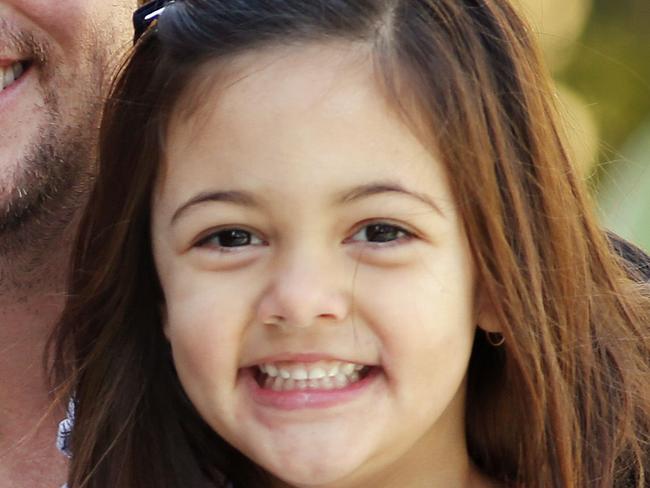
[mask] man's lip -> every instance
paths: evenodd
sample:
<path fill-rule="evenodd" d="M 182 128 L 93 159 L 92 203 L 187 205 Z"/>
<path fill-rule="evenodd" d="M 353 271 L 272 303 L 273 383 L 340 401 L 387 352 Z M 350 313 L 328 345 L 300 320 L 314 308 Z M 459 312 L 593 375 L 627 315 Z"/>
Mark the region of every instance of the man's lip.
<path fill-rule="evenodd" d="M 284 362 L 309 363 L 312 363 L 320 361 L 336 361 L 360 364 L 371 366 L 376 365 L 372 363 L 363 361 L 358 359 L 347 358 L 340 355 L 324 353 L 278 353 L 280 354 L 269 355 L 243 365 L 242 368 L 246 368 L 256 366 L 260 364 Z"/>
<path fill-rule="evenodd" d="M 31 60 L 28 58 L 22 58 L 20 57 L 16 58 L 0 57 L 0 68 L 5 68 L 19 62 L 25 65 L 31 63 Z"/>

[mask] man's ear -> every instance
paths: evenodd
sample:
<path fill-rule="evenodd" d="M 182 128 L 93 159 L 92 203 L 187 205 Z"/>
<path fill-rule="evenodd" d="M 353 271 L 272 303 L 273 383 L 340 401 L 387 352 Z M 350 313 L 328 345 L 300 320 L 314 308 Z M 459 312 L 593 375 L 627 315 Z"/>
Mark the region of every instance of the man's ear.
<path fill-rule="evenodd" d="M 477 316 L 476 321 L 480 329 L 488 333 L 502 333 L 502 327 L 496 315 L 495 309 L 492 301 L 489 297 L 485 289 L 481 287 L 477 293 Z"/>

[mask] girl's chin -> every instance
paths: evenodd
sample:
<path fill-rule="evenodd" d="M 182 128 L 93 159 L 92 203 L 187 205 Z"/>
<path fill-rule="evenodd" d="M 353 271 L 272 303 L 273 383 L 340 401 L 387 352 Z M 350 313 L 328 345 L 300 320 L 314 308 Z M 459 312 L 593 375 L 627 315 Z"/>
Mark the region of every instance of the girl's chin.
<path fill-rule="evenodd" d="M 293 487 L 303 487 L 326 488 L 340 486 L 343 479 L 351 479 L 363 463 L 343 454 L 332 459 L 325 456 L 315 456 L 311 457 L 299 456 L 292 459 L 284 459 L 279 462 L 275 461 L 271 464 L 262 466 L 277 479 Z"/>
<path fill-rule="evenodd" d="M 333 422 L 326 422 L 322 424 L 307 424 L 300 426 L 286 427 L 278 431 L 258 429 L 257 434 L 250 437 L 254 442 L 248 443 L 247 456 L 274 476 L 295 487 L 332 487 L 341 486 L 342 480 L 348 480 L 357 477 L 357 473 L 365 471 L 369 461 L 377 456 L 377 451 L 382 443 L 381 434 L 366 423 L 359 423 L 355 425 Z"/>

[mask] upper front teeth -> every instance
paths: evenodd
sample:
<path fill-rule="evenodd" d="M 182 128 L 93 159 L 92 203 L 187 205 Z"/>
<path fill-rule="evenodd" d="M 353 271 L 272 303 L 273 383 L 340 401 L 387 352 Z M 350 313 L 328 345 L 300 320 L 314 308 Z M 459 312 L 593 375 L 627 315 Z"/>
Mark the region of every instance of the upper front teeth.
<path fill-rule="evenodd" d="M 327 377 L 335 377 L 340 373 L 347 376 L 359 371 L 363 368 L 363 365 L 353 363 L 337 361 L 320 361 L 315 363 L 303 363 L 287 364 L 267 363 L 259 365 L 259 369 L 271 377 L 279 377 L 285 379 L 301 380 L 316 379 L 321 379 Z"/>
<path fill-rule="evenodd" d="M 16 80 L 21 76 L 24 70 L 23 64 L 20 62 L 16 62 L 11 65 L 0 68 L 0 91 L 12 84 Z"/>

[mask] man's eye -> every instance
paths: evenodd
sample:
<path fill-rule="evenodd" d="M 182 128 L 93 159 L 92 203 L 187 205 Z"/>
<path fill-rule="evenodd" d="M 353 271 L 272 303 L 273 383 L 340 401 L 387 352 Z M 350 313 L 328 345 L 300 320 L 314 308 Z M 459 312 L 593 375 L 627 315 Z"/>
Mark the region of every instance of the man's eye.
<path fill-rule="evenodd" d="M 197 246 L 211 246 L 223 248 L 233 248 L 260 244 L 262 243 L 261 239 L 250 232 L 243 229 L 234 228 L 230 228 L 217 231 L 200 240 L 197 244 Z"/>
<path fill-rule="evenodd" d="M 399 226 L 386 223 L 374 223 L 365 226 L 350 238 L 353 241 L 366 241 L 376 243 L 383 243 L 390 242 L 411 237 L 413 235 Z"/>

